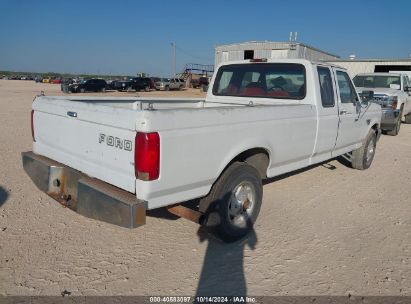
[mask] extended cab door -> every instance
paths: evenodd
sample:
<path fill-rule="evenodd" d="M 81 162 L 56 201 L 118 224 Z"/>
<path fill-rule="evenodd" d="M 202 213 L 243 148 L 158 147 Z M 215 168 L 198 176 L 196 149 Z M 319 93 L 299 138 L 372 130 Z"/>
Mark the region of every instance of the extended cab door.
<path fill-rule="evenodd" d="M 360 140 L 361 134 L 361 121 L 357 112 L 357 107 L 356 105 L 359 100 L 356 90 L 348 74 L 344 70 L 334 69 L 337 86 L 339 113 L 339 121 L 338 134 L 335 149 L 335 155 L 352 151 Z"/>
<path fill-rule="evenodd" d="M 333 73 L 329 66 L 324 66 L 318 65 L 317 70 L 318 80 L 317 84 L 320 101 L 318 104 L 318 132 L 314 156 L 319 158 L 320 160 L 324 159 L 328 159 L 332 157 L 332 152 L 335 146 L 338 132 L 339 119 L 337 97 L 333 75 Z"/>

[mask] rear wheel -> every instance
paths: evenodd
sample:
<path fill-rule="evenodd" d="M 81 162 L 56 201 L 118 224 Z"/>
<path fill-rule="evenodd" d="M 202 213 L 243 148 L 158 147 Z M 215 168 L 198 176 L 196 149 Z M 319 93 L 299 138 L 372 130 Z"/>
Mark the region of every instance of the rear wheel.
<path fill-rule="evenodd" d="M 352 152 L 352 167 L 359 170 L 364 170 L 369 168 L 372 162 L 375 155 L 377 137 L 376 134 L 373 129 L 371 129 L 361 147 L 357 149 Z"/>
<path fill-rule="evenodd" d="M 405 116 L 405 123 L 410 124 L 411 124 L 411 113 L 410 113 L 406 115 Z"/>
<path fill-rule="evenodd" d="M 226 242 L 232 242 L 242 238 L 252 229 L 260 210 L 263 192 L 261 179 L 258 171 L 253 167 L 245 163 L 237 162 L 228 167 L 213 186 L 208 196 L 200 200 L 199 210 L 205 213 L 205 220 L 203 224 L 209 227 L 216 236 Z"/>

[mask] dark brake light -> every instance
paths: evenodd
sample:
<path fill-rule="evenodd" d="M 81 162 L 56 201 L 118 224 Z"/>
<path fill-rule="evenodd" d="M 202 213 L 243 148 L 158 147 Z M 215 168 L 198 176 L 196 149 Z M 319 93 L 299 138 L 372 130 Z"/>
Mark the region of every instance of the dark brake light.
<path fill-rule="evenodd" d="M 34 110 L 32 110 L 31 113 L 31 131 L 33 142 L 37 141 L 35 140 L 34 125 Z"/>
<path fill-rule="evenodd" d="M 137 132 L 135 139 L 135 174 L 136 178 L 141 180 L 148 181 L 154 180 L 158 179 L 159 175 L 160 165 L 160 141 L 159 134 L 156 132 L 149 133 Z"/>

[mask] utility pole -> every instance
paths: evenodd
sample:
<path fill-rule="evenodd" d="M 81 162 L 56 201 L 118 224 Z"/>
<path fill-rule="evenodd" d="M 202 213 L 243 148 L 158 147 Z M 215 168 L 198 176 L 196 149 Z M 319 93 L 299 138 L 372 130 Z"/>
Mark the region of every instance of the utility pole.
<path fill-rule="evenodd" d="M 176 45 L 173 41 L 171 44 L 172 48 L 172 77 L 175 77 L 176 73 Z"/>

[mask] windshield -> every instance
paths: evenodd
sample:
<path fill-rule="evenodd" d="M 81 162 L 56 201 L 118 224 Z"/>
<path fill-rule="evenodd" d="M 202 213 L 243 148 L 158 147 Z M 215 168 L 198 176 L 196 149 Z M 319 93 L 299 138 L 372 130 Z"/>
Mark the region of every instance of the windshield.
<path fill-rule="evenodd" d="M 370 75 L 360 75 L 362 76 L 357 75 L 353 80 L 355 85 L 358 87 L 375 88 L 395 88 L 395 86 L 390 86 L 392 85 L 396 85 L 399 90 L 401 89 L 401 85 L 400 76 L 392 76 L 374 75 L 376 76 Z"/>
<path fill-rule="evenodd" d="M 219 70 L 214 83 L 213 90 L 214 95 L 246 97 L 272 98 L 301 99 L 305 97 L 306 86 L 305 81 L 305 69 L 303 65 L 299 64 L 277 63 L 254 63 L 252 64 L 235 64 L 223 66 Z"/>

